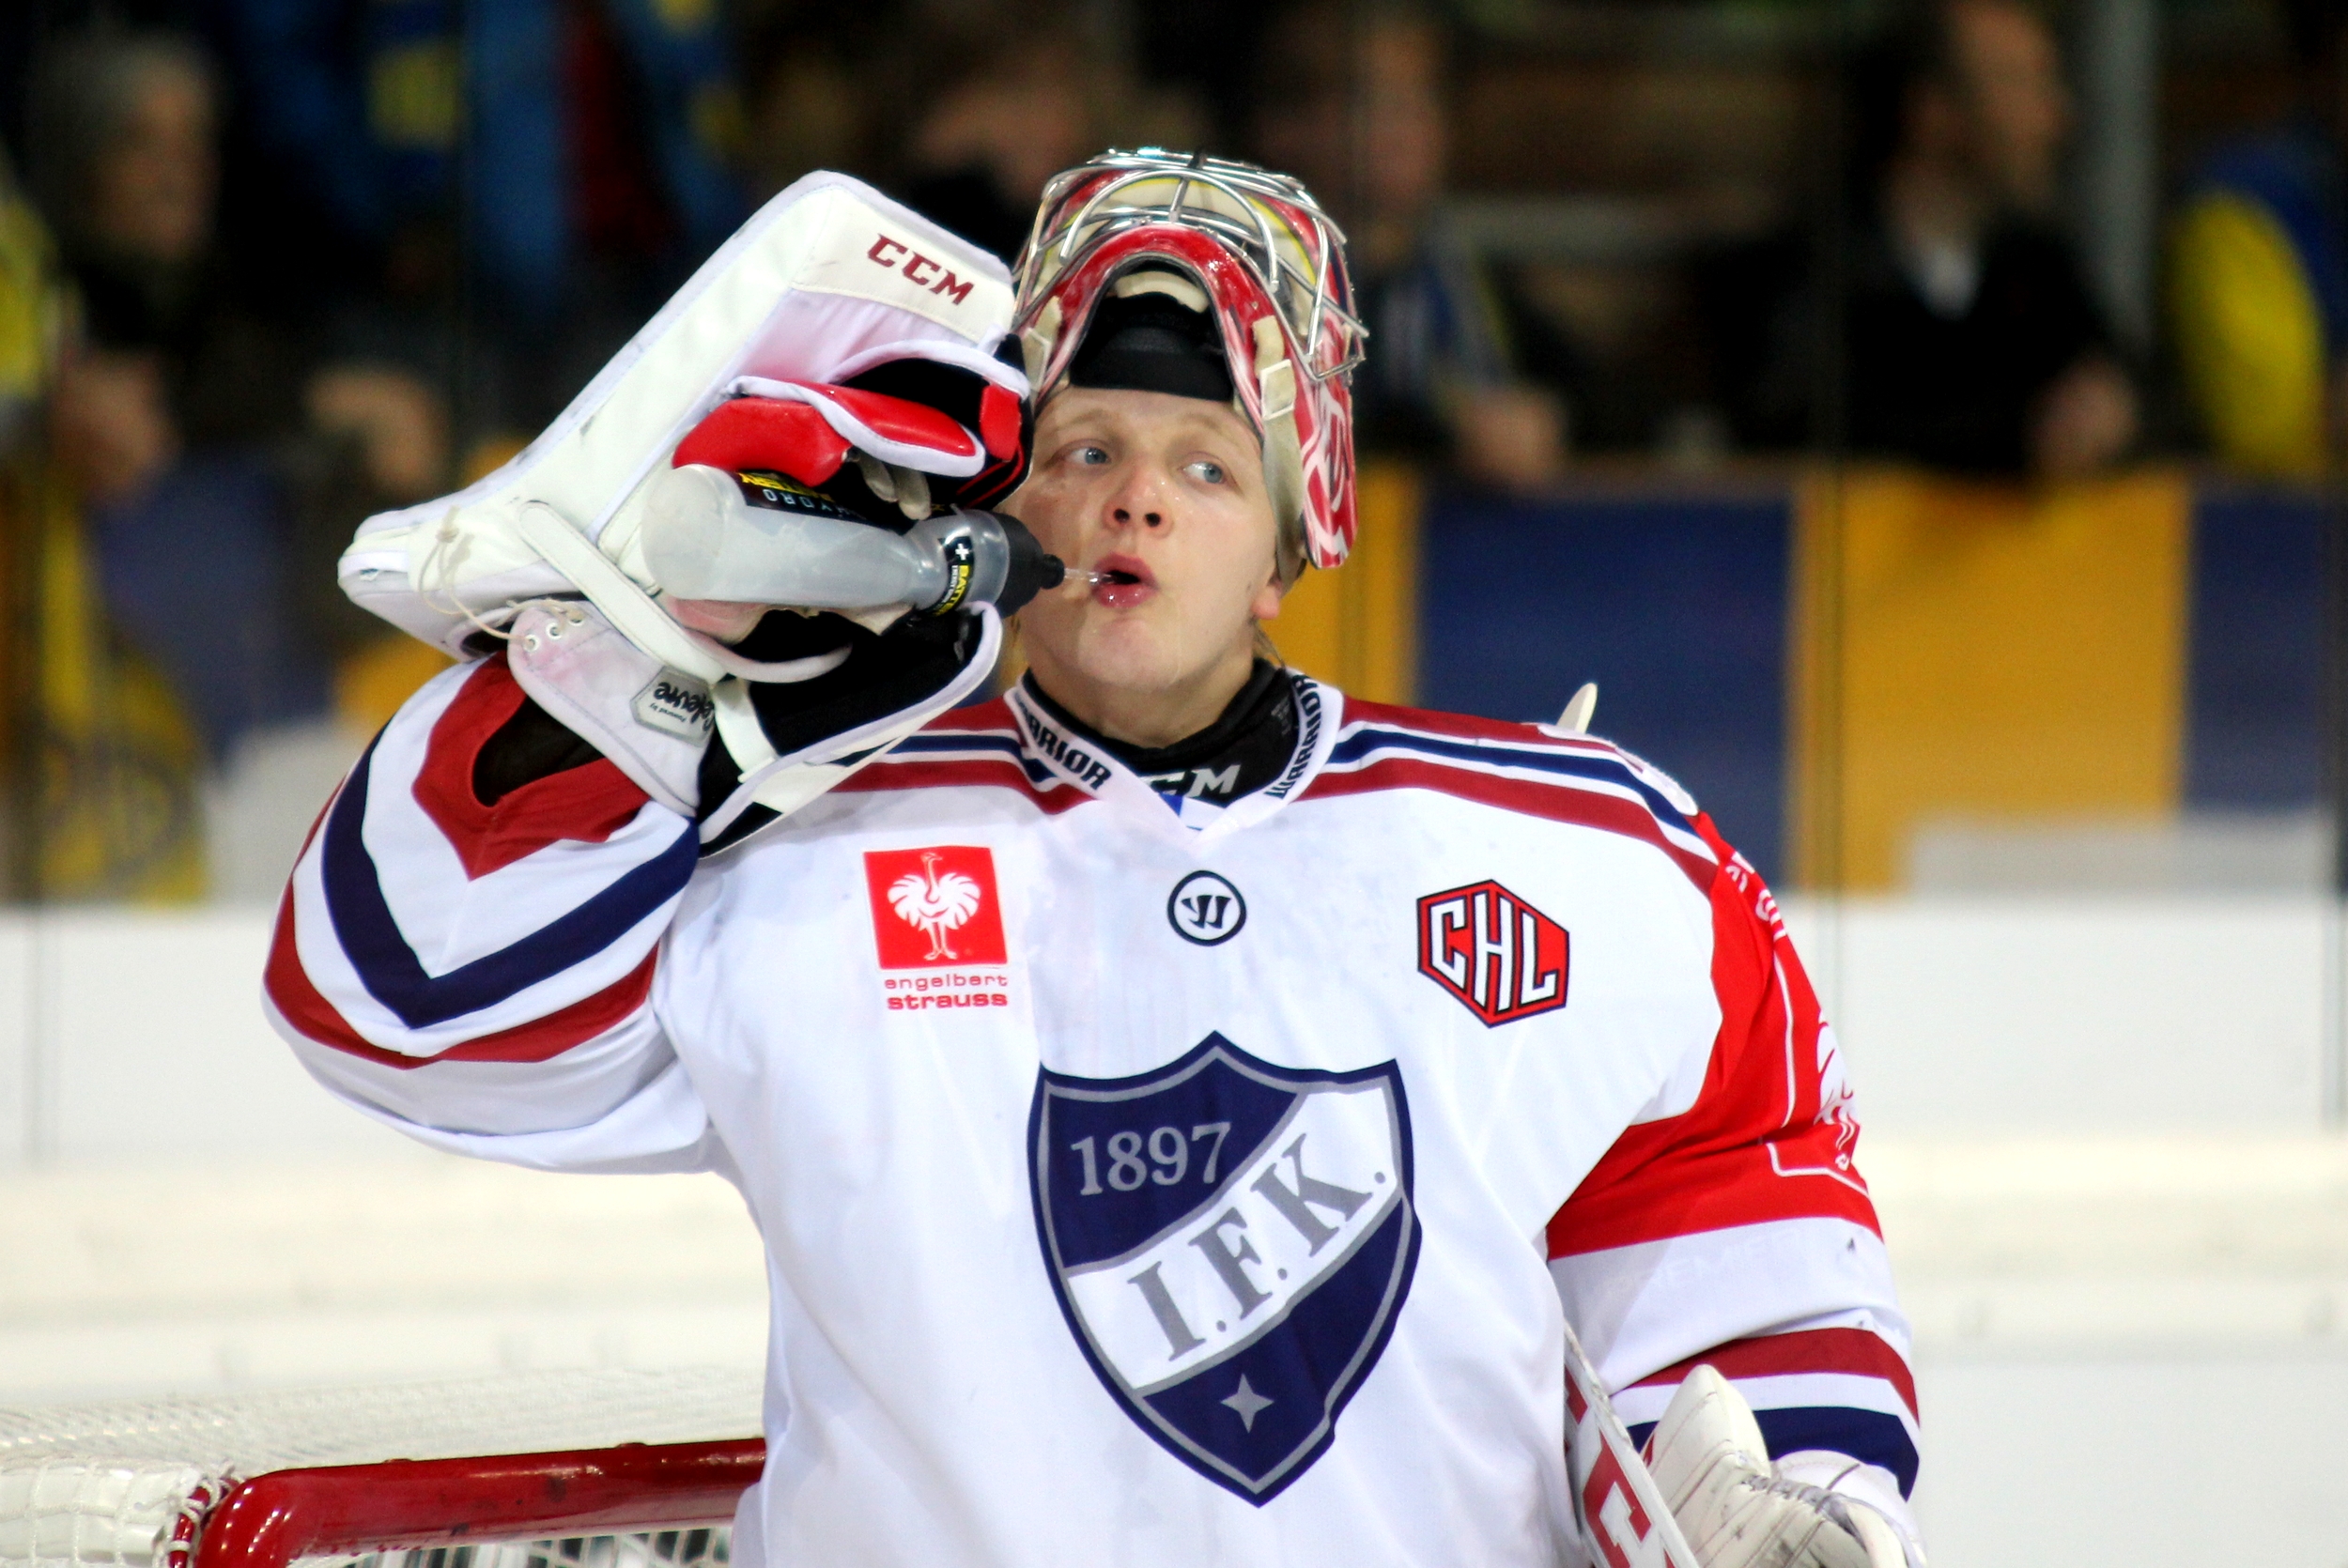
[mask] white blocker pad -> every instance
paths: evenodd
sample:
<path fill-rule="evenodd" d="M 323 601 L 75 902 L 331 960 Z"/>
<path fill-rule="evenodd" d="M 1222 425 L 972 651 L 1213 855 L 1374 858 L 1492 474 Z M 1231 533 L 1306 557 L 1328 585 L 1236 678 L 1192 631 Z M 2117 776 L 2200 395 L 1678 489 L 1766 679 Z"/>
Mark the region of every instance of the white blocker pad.
<path fill-rule="evenodd" d="M 648 482 L 702 417 L 744 381 L 842 381 L 888 361 L 919 357 L 962 366 L 1024 397 L 1025 376 L 993 357 L 1009 327 L 1013 300 L 1009 276 L 1000 262 L 854 178 L 820 171 L 782 191 L 730 238 L 529 447 L 498 470 L 452 496 L 368 518 L 340 562 L 340 582 L 355 603 L 425 641 L 456 653 L 478 623 L 501 621 L 522 599 L 587 591 L 526 536 L 522 509 L 543 502 L 644 590 L 657 590 L 634 539 Z"/>

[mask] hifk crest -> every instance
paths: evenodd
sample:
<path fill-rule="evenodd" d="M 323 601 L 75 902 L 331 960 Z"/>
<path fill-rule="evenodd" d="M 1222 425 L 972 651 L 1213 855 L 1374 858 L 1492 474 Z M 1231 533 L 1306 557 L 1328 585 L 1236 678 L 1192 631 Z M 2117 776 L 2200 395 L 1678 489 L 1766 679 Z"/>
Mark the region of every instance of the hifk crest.
<path fill-rule="evenodd" d="M 1346 1073 L 1276 1068 L 1212 1034 L 1174 1064 L 1131 1079 L 1091 1080 L 1041 1070 L 1030 1122 L 1031 1182 L 1043 1256 L 1070 1329 L 1104 1386 L 1141 1427 L 1178 1458 L 1250 1502 L 1262 1505 L 1303 1473 L 1332 1441 L 1340 1412 L 1376 1363 L 1408 1292 L 1419 1245 L 1408 1114 L 1398 1069 L 1392 1062 Z"/>

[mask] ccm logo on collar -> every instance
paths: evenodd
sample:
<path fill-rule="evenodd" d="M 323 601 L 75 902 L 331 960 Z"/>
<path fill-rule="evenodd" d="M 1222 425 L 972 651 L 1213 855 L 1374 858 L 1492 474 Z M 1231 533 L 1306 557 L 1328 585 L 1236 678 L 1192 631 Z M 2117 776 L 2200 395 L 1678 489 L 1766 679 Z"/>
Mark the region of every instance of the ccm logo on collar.
<path fill-rule="evenodd" d="M 972 286 L 971 282 L 961 280 L 950 269 L 885 234 L 880 234 L 867 252 L 867 258 L 885 269 L 899 271 L 910 282 L 928 288 L 931 293 L 947 297 L 958 305 L 965 302 Z"/>
<path fill-rule="evenodd" d="M 1569 934 L 1554 921 L 1495 881 L 1489 880 L 1423 897 L 1417 902 L 1420 971 L 1470 1008 L 1488 1027 L 1519 1021 L 1563 1007 L 1567 999 L 1569 955 Z"/>

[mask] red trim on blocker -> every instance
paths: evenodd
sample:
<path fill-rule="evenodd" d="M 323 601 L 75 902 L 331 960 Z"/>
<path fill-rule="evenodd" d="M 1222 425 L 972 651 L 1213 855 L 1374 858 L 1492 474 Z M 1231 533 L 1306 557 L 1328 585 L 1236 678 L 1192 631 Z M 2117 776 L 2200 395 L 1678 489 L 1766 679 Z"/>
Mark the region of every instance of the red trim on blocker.
<path fill-rule="evenodd" d="M 501 653 L 482 662 L 434 724 L 411 795 L 455 850 L 469 880 L 475 880 L 560 841 L 602 842 L 631 823 L 650 797 L 606 758 L 567 769 L 518 787 L 491 806 L 481 803 L 473 789 L 473 770 L 482 746 L 518 711 L 526 697 Z"/>
<path fill-rule="evenodd" d="M 989 382 L 981 391 L 980 409 L 980 435 L 988 453 L 999 458 L 1015 455 L 1018 452 L 1023 424 L 1022 401 L 1007 389 Z"/>
<path fill-rule="evenodd" d="M 803 484 L 819 484 L 831 479 L 842 466 L 851 446 L 833 430 L 818 409 L 807 404 L 759 397 L 740 397 L 720 404 L 680 442 L 672 458 L 672 466 L 705 465 L 734 471 L 749 469 L 780 473 Z"/>
<path fill-rule="evenodd" d="M 1765 885 L 1720 838 L 1707 816 L 1695 824 L 1722 859 L 1710 889 L 1714 935 L 1711 976 L 1722 1020 L 1697 1099 L 1685 1114 L 1627 1129 L 1551 1221 L 1547 1233 L 1552 1258 L 1757 1223 L 1806 1218 L 1843 1219 L 1880 1235 L 1879 1223 L 1852 1156 L 1859 1130 L 1846 1096 L 1828 1099 L 1819 1047 L 1823 1020 L 1819 1005 Z"/>
<path fill-rule="evenodd" d="M 1920 1408 L 1911 1369 L 1894 1347 L 1877 1333 L 1861 1328 L 1836 1328 L 1789 1332 L 1735 1341 L 1686 1359 L 1639 1380 L 1633 1387 L 1676 1386 L 1697 1363 L 1707 1364 L 1729 1379 L 1810 1375 L 1857 1376 L 1883 1379 L 1896 1390 L 1912 1419 L 1920 1419 Z"/>
<path fill-rule="evenodd" d="M 316 987 L 301 961 L 296 940 L 291 887 L 282 899 L 265 971 L 265 989 L 271 1003 L 289 1024 L 313 1042 L 402 1071 L 443 1061 L 541 1063 L 609 1031 L 641 1008 L 647 999 L 657 961 L 657 946 L 620 981 L 541 1018 L 463 1042 L 432 1055 L 412 1055 L 391 1051 L 366 1041 Z"/>
<path fill-rule="evenodd" d="M 981 439 L 950 416 L 925 404 L 873 391 L 820 382 L 793 380 L 788 383 L 845 414 L 883 439 L 960 459 L 979 458 L 985 450 Z"/>

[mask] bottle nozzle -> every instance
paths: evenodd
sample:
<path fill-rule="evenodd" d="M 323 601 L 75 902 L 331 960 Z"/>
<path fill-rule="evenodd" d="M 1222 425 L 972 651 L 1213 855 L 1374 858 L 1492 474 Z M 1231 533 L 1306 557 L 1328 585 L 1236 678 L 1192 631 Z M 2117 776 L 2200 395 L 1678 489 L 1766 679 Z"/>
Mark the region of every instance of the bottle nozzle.
<path fill-rule="evenodd" d="M 1089 589 L 1100 586 L 1132 583 L 1140 580 L 1131 573 L 1116 571 L 1080 570 L 1071 569 L 1066 572 L 1063 587 Z"/>

